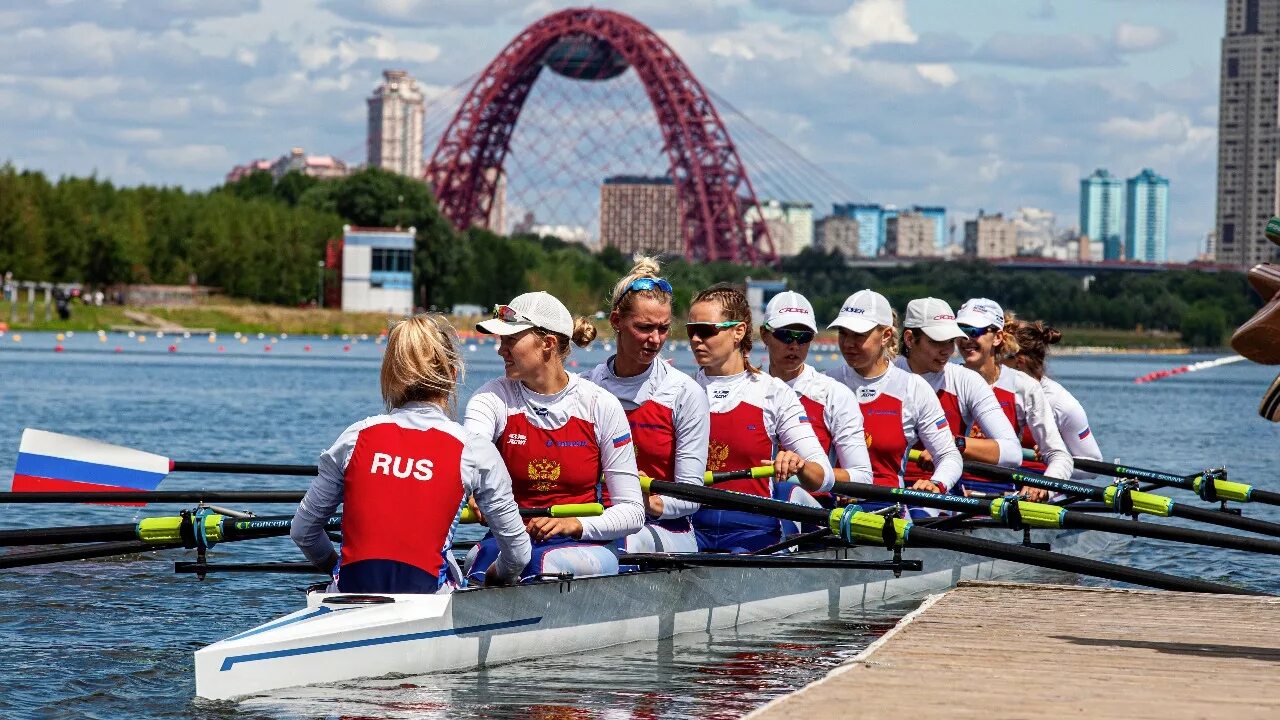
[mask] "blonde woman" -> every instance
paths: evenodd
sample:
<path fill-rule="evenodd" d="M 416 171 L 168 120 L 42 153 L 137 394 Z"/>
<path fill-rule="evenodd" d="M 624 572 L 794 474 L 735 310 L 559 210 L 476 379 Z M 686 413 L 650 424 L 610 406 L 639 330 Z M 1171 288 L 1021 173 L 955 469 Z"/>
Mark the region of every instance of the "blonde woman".
<path fill-rule="evenodd" d="M 827 327 L 839 329 L 839 345 L 846 365 L 828 373 L 851 389 L 858 400 L 863 415 L 866 444 L 870 456 L 874 485 L 903 488 L 908 451 L 919 439 L 930 454 L 934 465 L 931 475 L 912 482 L 909 488 L 938 493 L 948 493 L 959 479 L 962 469 L 961 456 L 955 445 L 944 410 L 933 390 L 924 379 L 893 364 L 897 351 L 894 313 L 886 298 L 872 290 L 861 290 L 846 298 L 837 318 Z"/>
<path fill-rule="evenodd" d="M 534 542 L 533 557 L 522 577 L 528 581 L 541 575 L 571 573 L 577 577 L 616 574 L 619 566 L 611 542 L 639 531 L 645 522 L 634 447 L 626 415 L 618 400 L 599 386 L 564 369 L 572 343 L 585 348 L 595 336 L 595 327 L 584 318 L 574 319 L 560 301 L 546 292 L 526 293 L 495 309 L 495 317 L 477 324 L 478 331 L 499 336 L 498 353 L 504 361 L 505 376 L 486 383 L 469 400 L 465 414 L 465 427 L 496 444 L 511 476 L 516 503 L 522 508 L 539 508 L 561 504 L 598 502 L 603 499 L 599 481 L 603 475 L 609 504 L 601 517 L 532 518 L 526 526 Z M 468 577 L 478 577 L 497 556 L 496 538 L 485 538 L 469 557 Z"/>
<path fill-rule="evenodd" d="M 751 312 L 743 291 L 723 283 L 699 292 L 690 307 L 686 329 L 695 361 L 701 367 L 694 380 L 705 390 L 710 408 L 710 434 L 707 469 L 713 471 L 734 471 L 772 462 L 775 473 L 773 478 L 730 480 L 716 485 L 720 488 L 771 498 L 774 478 L 780 481 L 797 474 L 802 486 L 828 492 L 834 481 L 834 471 L 795 393 L 786 383 L 751 366 L 748 358 L 752 345 Z M 704 508 L 692 517 L 700 549 L 751 552 L 779 542 L 783 528 L 777 519 L 748 513 Z M 806 504 L 818 506 L 812 497 L 801 495 Z"/>
<path fill-rule="evenodd" d="M 319 458 L 318 471 L 293 518 L 291 537 L 309 560 L 335 575 L 332 591 L 360 593 L 435 593 L 452 589 L 463 582 L 450 550 L 460 512 L 470 495 L 487 517 L 497 555 L 484 577 L 486 584 L 505 583 L 515 580 L 530 560 L 530 543 L 514 500 L 506 467 L 492 444 L 468 432 L 445 413 L 452 407 L 463 367 L 449 325 L 427 315 L 417 315 L 399 324 L 390 331 L 381 370 L 381 390 L 388 412 L 351 424 Z M 325 532 L 325 522 L 343 504 L 342 562 Z"/>
<path fill-rule="evenodd" d="M 660 266 L 652 258 L 641 258 L 627 275 L 618 281 L 612 293 L 609 321 L 616 335 L 617 353 L 591 370 L 586 377 L 617 397 L 627 414 L 640 472 L 657 479 L 702 486 L 706 467 L 710 428 L 707 395 L 693 379 L 662 361 L 660 355 L 672 323 L 672 287 L 660 274 Z M 625 552 L 696 552 L 697 544 L 690 516 L 699 509 L 699 504 L 658 494 L 646 497 L 647 522 L 640 532 L 626 537 L 621 544 Z"/>

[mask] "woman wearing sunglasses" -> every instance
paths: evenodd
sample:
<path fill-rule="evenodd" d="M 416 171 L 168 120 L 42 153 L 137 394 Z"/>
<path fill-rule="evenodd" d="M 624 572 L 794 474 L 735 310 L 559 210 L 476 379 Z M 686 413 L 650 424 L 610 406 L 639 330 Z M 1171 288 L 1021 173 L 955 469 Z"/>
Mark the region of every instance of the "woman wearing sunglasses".
<path fill-rule="evenodd" d="M 949 429 L 949 423 L 936 395 L 923 379 L 891 363 L 897 352 L 894 314 L 887 300 L 872 290 L 861 290 L 845 299 L 838 317 L 828 327 L 839 329 L 839 345 L 846 365 L 828 373 L 853 391 L 860 405 L 875 484 L 890 487 L 903 487 L 945 494 L 955 485 L 961 473 L 962 461 Z M 930 476 L 906 485 L 904 471 L 908 451 L 919 440 L 931 456 L 934 467 Z"/>
<path fill-rule="evenodd" d="M 741 470 L 771 462 L 775 471 L 772 478 L 731 480 L 716 484 L 720 488 L 771 498 L 773 478 L 783 480 L 796 474 L 803 486 L 827 492 L 835 480 L 830 461 L 819 442 L 795 393 L 782 381 L 764 374 L 750 364 L 748 357 L 752 346 L 751 311 L 743 292 L 730 284 L 717 284 L 699 293 L 692 302 L 686 326 L 694 359 L 701 368 L 694 379 L 705 390 L 710 406 L 710 435 L 706 469 L 715 472 Z M 692 516 L 700 549 L 749 552 L 777 543 L 781 537 L 781 525 L 777 519 L 753 514 L 704 508 Z M 807 504 L 818 505 L 810 497 Z"/>
<path fill-rule="evenodd" d="M 627 414 L 640 473 L 654 478 L 703 486 L 710 429 L 707 394 L 688 376 L 660 360 L 660 352 L 667 339 L 672 319 L 672 290 L 669 282 L 659 277 L 660 267 L 652 258 L 641 258 L 613 290 L 609 321 L 616 335 L 617 353 L 588 373 L 586 377 L 617 397 Z M 661 495 L 646 496 L 647 522 L 642 530 L 623 539 L 625 552 L 697 552 L 697 542 L 689 517 L 700 508 L 698 504 Z"/>
<path fill-rule="evenodd" d="M 469 494 L 488 517 L 496 559 L 483 575 L 487 584 L 514 582 L 530 559 L 530 543 L 512 495 L 510 477 L 498 452 L 449 418 L 463 366 L 449 325 L 427 315 L 417 315 L 393 327 L 389 334 L 381 369 L 381 390 L 388 412 L 352 424 L 319 459 L 317 473 L 294 515 L 290 536 L 311 562 L 334 573 L 333 591 L 359 593 L 438 593 L 460 585 L 462 578 L 451 551 L 453 531 Z M 325 531 L 325 523 L 341 503 L 344 507 L 341 564 Z"/>
<path fill-rule="evenodd" d="M 598 502 L 599 480 L 603 474 L 611 503 L 600 517 L 532 518 L 525 525 L 534 542 L 533 557 L 522 576 L 525 580 L 544 574 L 571 573 L 578 577 L 618 573 L 618 566 L 611 542 L 641 530 L 644 516 L 634 450 L 625 414 L 617 399 L 597 385 L 564 370 L 571 342 L 585 348 L 595 336 L 595 327 L 582 317 L 575 321 L 560 301 L 543 291 L 523 294 L 495 311 L 495 317 L 477 324 L 478 331 L 499 336 L 498 353 L 504 361 L 505 377 L 489 381 L 474 394 L 466 407 L 465 427 L 497 444 L 512 479 L 515 499 L 521 508 L 539 508 L 562 504 Z M 473 551 L 468 571 L 470 578 L 483 573 L 494 555 L 492 539 L 486 538 Z"/>
<path fill-rule="evenodd" d="M 1015 343 L 1006 357 L 1004 363 L 1025 373 L 1040 383 L 1046 398 L 1053 412 L 1053 417 L 1069 457 L 1102 460 L 1102 455 L 1096 437 L 1092 432 L 1086 412 L 1076 398 L 1060 384 L 1046 375 L 1045 365 L 1048 346 L 1061 340 L 1061 332 L 1038 321 L 1026 322 L 1010 317 L 1006 323 L 1006 331 Z M 1077 470 L 1071 475 L 1076 479 L 1090 479 L 1093 474 Z"/>
<path fill-rule="evenodd" d="M 965 337 L 950 306 L 939 298 L 918 298 L 908 303 L 903 323 L 902 339 L 903 355 L 893 361 L 900 367 L 923 378 L 936 394 L 947 418 L 949 428 L 964 459 L 1016 468 L 1022 464 L 1022 447 L 1013 427 L 989 385 L 982 376 L 970 369 L 949 362 L 957 340 Z M 909 462 L 905 472 L 905 481 L 909 486 L 927 477 L 931 461 L 928 451 L 924 450 L 922 462 Z M 1046 490 L 1028 489 L 1032 501 L 1042 501 L 1048 497 Z M 960 481 L 960 489 L 966 489 L 966 482 L 982 482 L 965 474 Z M 922 443 L 917 442 L 915 449 L 923 449 Z"/>
<path fill-rule="evenodd" d="M 1000 362 L 1017 348 L 1017 342 L 1006 327 L 1006 314 L 998 303 L 985 298 L 974 298 L 965 302 L 958 311 L 957 322 L 965 336 L 955 342 L 965 366 L 979 374 L 992 389 L 1003 411 L 1013 426 L 1022 446 L 1036 449 L 1041 462 L 1025 463 L 1028 469 L 1061 479 L 1071 478 L 1073 471 L 1073 463 L 1053 415 L 1053 410 L 1040 383 L 1025 373 Z M 1001 493 L 1015 489 L 1013 485 L 966 477 L 961 482 L 966 492 Z M 1024 492 L 1034 500 L 1046 497 L 1047 492 L 1024 487 Z"/>

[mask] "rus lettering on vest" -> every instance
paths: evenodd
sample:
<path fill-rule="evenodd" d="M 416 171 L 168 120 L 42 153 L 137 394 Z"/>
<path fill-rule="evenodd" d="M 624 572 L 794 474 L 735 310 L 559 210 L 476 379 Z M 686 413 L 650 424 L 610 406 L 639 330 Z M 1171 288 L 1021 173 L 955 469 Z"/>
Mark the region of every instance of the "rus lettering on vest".
<path fill-rule="evenodd" d="M 412 476 L 419 481 L 429 481 L 433 475 L 433 462 L 429 459 L 404 458 L 383 453 L 375 452 L 372 456 L 369 474 L 379 474 L 397 477 L 403 479 Z"/>

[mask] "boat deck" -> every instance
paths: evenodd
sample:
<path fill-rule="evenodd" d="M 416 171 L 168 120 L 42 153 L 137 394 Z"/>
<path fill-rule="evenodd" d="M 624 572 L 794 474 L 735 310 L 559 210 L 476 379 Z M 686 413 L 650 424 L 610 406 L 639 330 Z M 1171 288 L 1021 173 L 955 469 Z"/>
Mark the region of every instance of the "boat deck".
<path fill-rule="evenodd" d="M 754 720 L 867 716 L 877 707 L 921 718 L 1046 718 L 1076 716 L 1095 718 L 1280 718 L 1280 599 L 994 582 L 962 582 L 956 589 L 932 597 L 867 650 L 820 680 L 749 715 Z"/>

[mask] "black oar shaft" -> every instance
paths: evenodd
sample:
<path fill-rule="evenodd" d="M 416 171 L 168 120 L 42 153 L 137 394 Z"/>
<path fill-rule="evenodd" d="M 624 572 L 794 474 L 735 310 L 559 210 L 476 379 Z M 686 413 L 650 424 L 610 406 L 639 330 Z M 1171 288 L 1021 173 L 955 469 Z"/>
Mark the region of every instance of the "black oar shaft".
<path fill-rule="evenodd" d="M 316 465 L 296 465 L 274 464 L 240 463 L 174 461 L 171 472 L 217 473 L 304 476 L 315 476 L 319 472 Z"/>
<path fill-rule="evenodd" d="M 1017 562 L 1028 565 L 1060 570 L 1155 588 L 1193 592 L 1228 594 L 1267 595 L 1258 591 L 1172 575 L 1014 545 L 913 525 L 907 544 L 948 549 Z M 655 480 L 651 485 L 652 491 L 696 501 L 705 505 L 759 513 L 774 517 L 802 522 L 828 522 L 829 511 L 744 494 Z M 874 488 L 885 492 L 889 488 Z M 862 485 L 854 482 L 843 485 Z"/>
<path fill-rule="evenodd" d="M 181 574 L 209 574 L 217 572 L 244 573 L 275 573 L 327 575 L 324 570 L 308 562 L 275 562 L 253 563 L 213 563 L 191 562 L 175 562 L 174 572 Z"/>
<path fill-rule="evenodd" d="M 0 570 L 17 568 L 66 561 L 82 560 L 178 548 L 182 547 L 181 543 L 173 544 L 157 545 L 135 540 L 84 545 L 27 553 L 8 553 L 0 556 Z"/>
<path fill-rule="evenodd" d="M 121 524 L 36 528 L 0 531 L 0 546 L 48 545 L 81 542 L 99 542 L 137 540 L 136 523 Z"/>
<path fill-rule="evenodd" d="M 1190 506 L 1174 502 L 1170 512 L 1171 516 L 1267 535 L 1280 537 L 1280 524 L 1260 520 L 1212 508 Z"/>
<path fill-rule="evenodd" d="M 181 490 L 175 491 L 66 492 L 0 492 L 0 504 L 103 503 L 299 503 L 304 495 L 304 491 L 239 491 Z"/>

